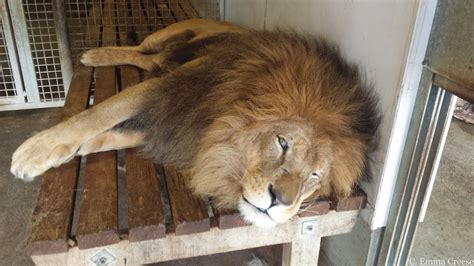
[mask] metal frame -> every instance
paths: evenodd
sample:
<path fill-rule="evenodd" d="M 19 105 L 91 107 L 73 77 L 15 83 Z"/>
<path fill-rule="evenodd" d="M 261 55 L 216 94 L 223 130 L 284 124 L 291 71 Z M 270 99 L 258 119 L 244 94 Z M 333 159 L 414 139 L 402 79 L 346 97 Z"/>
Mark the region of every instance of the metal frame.
<path fill-rule="evenodd" d="M 40 2 L 21 0 L 1 0 L 3 5 L 2 14 L 6 38 L 9 42 L 8 46 L 11 64 L 15 73 L 15 83 L 19 97 L 14 101 L 0 101 L 0 111 L 11 110 L 56 107 L 63 106 L 72 75 L 72 67 L 64 14 L 64 0 L 53 0 L 47 1 L 49 9 L 44 9 Z M 25 10 L 26 5 L 33 8 L 32 14 L 37 16 L 26 19 Z M 39 31 L 37 35 L 31 35 L 28 31 Z M 6 23 L 7 19 L 11 19 L 11 25 Z M 47 17 L 36 17 L 43 14 Z M 32 37 L 37 39 L 32 43 Z M 48 17 L 51 13 L 54 17 Z"/>
<path fill-rule="evenodd" d="M 385 232 L 378 263 L 382 265 L 405 265 L 408 261 L 422 209 L 426 204 L 426 195 L 435 176 L 440 160 L 455 104 L 456 97 L 433 83 L 433 73 L 425 69 L 422 76 L 421 87 L 416 99 L 415 108 L 406 143 L 402 163 L 398 177 L 395 191 Z"/>
<path fill-rule="evenodd" d="M 7 0 L 9 9 L 11 16 L 11 20 L 13 25 L 17 25 L 13 27 L 13 28 L 19 60 L 23 77 L 27 102 L 39 103 L 40 99 L 33 61 L 31 54 L 30 44 L 27 30 L 26 25 L 25 18 L 22 7 L 22 1 L 12 0 Z"/>
<path fill-rule="evenodd" d="M 15 80 L 18 92 L 16 97 L 5 97 L 9 100 L 0 99 L 0 110 L 12 110 L 62 106 L 70 84 L 73 69 L 71 61 L 76 60 L 81 51 L 88 48 L 99 46 L 100 39 L 83 39 L 88 34 L 78 27 L 88 26 L 100 24 L 101 17 L 95 17 L 95 13 L 89 18 L 89 7 L 97 3 L 99 8 L 103 8 L 100 0 L 1 0 L 3 4 L 2 17 L 7 18 L 11 17 L 11 27 L 4 31 L 11 35 L 8 48 L 16 50 L 11 54 L 19 56 L 11 60 L 17 70 Z M 139 25 L 133 29 L 141 31 L 142 37 L 177 20 L 184 19 L 183 14 L 190 11 L 175 12 L 170 10 L 178 10 L 178 5 L 193 3 L 201 15 L 217 19 L 222 11 L 217 6 L 221 0 L 147 0 L 140 2 L 121 0 L 128 11 L 133 13 L 133 26 Z M 117 4 L 113 12 L 123 13 L 124 6 Z M 137 9 L 141 5 L 146 5 L 144 17 Z M 81 42 L 80 47 L 76 45 Z"/>
<path fill-rule="evenodd" d="M 13 39 L 9 17 L 7 10 L 7 4 L 6 0 L 0 0 L 1 5 L 0 9 L 1 15 L 1 25 L 6 48 L 5 52 L 7 54 L 14 84 L 15 84 L 16 96 L 9 96 L 4 98 L 0 98 L 0 109 L 3 109 L 4 105 L 20 104 L 24 104 L 25 100 L 22 80 L 18 63 L 18 60 Z"/>

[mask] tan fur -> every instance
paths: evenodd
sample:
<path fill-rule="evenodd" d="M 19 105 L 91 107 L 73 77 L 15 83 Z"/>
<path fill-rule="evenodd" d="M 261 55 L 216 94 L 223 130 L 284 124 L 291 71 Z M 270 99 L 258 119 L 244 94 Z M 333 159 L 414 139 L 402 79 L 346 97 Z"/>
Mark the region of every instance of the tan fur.
<path fill-rule="evenodd" d="M 96 136 L 82 144 L 78 150 L 77 155 L 81 156 L 89 154 L 103 151 L 124 149 L 126 148 L 139 146 L 143 141 L 145 135 L 141 132 L 124 132 L 110 131 L 106 131 Z"/>
<path fill-rule="evenodd" d="M 363 123 L 378 123 L 365 121 L 373 117 L 364 116 L 355 121 L 354 115 L 363 110 L 368 97 L 358 101 L 354 101 L 362 91 L 360 80 L 345 63 L 328 61 L 323 55 L 314 56 L 319 50 L 306 44 L 289 42 L 263 45 L 259 42 L 258 56 L 243 57 L 234 70 L 220 73 L 218 89 L 207 97 L 208 104 L 215 104 L 215 110 L 220 110 L 210 125 L 204 128 L 201 137 L 196 141 L 180 130 L 171 134 L 181 134 L 190 138 L 187 143 L 197 147 L 191 162 L 187 166 L 191 176 L 190 187 L 199 195 L 212 197 L 216 205 L 221 208 L 239 208 L 244 218 L 254 223 L 284 222 L 296 214 L 303 202 L 334 193 L 339 197 L 347 197 L 365 169 L 371 138 L 357 128 Z M 153 101 L 147 105 L 147 99 L 162 82 L 162 78 L 154 78 L 122 92 L 97 106 L 33 137 L 20 146 L 13 156 L 12 171 L 16 176 L 28 179 L 64 162 L 76 154 L 83 155 L 93 152 L 142 145 L 151 139 L 141 133 L 108 131 L 119 123 L 144 114 L 138 110 L 143 105 L 160 110 Z M 125 47 L 109 47 L 94 49 L 85 53 L 81 60 L 86 65 L 93 66 L 131 64 L 149 71 L 162 67 L 177 43 L 186 45 L 222 33 L 247 33 L 246 29 L 228 23 L 203 20 L 190 20 L 174 24 L 148 37 L 139 46 Z M 221 49 L 220 53 L 225 53 L 225 47 L 204 46 L 203 51 L 171 71 L 176 75 L 182 75 L 197 69 L 210 60 L 216 60 L 212 55 L 213 49 Z M 252 97 L 245 101 L 236 101 L 244 90 Z M 276 64 L 265 62 L 262 58 L 279 60 L 284 63 Z M 283 150 L 280 138 L 284 139 L 289 146 L 288 150 Z M 158 134 L 153 127 L 148 134 Z M 332 93 L 333 88 L 341 93 Z M 322 50 L 330 48 L 321 45 Z"/>
<path fill-rule="evenodd" d="M 20 178 L 30 180 L 52 167 L 56 167 L 67 161 L 76 155 L 81 146 L 89 143 L 105 132 L 110 129 L 115 125 L 133 116 L 139 109 L 141 103 L 148 93 L 152 89 L 160 82 L 160 78 L 154 78 L 130 88 L 85 111 L 66 120 L 53 127 L 39 133 L 24 142 L 13 154 L 11 172 Z M 123 146 L 122 142 L 114 144 L 109 141 L 107 147 L 111 149 Z M 94 152 L 94 149 L 87 149 L 87 152 Z M 83 150 L 82 155 L 88 154 Z"/>

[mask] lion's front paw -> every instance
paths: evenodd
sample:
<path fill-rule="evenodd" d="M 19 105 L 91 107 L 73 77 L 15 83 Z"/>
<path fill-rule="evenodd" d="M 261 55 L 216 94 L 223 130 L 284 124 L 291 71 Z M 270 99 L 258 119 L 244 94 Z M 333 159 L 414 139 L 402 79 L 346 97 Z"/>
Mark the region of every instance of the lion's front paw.
<path fill-rule="evenodd" d="M 48 129 L 32 137 L 23 143 L 14 153 L 12 159 L 11 172 L 18 178 L 28 181 L 32 181 L 37 176 L 43 173 L 50 168 L 58 166 L 74 157 L 79 146 L 79 144 L 65 143 L 61 143 L 59 139 L 61 137 L 52 129 Z"/>

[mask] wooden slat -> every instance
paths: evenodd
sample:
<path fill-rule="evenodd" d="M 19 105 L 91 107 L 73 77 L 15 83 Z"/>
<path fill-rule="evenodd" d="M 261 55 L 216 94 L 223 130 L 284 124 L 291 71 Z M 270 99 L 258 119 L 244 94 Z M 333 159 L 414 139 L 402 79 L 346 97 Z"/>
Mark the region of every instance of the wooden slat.
<path fill-rule="evenodd" d="M 97 153 L 87 156 L 81 201 L 79 218 L 76 235 L 79 249 L 83 249 L 112 244 L 120 241 L 118 231 L 117 166 L 117 156 L 116 151 L 109 151 L 107 152 Z M 96 68 L 96 80 L 94 100 L 94 104 L 97 104 L 112 96 L 116 93 L 115 74 L 115 67 L 103 67 L 101 68 Z M 104 10 L 103 45 L 114 45 L 115 31 L 112 23 L 115 21 L 115 13 L 106 11 L 113 10 L 113 1 L 109 0 L 105 2 Z"/>
<path fill-rule="evenodd" d="M 199 14 L 197 12 L 192 6 L 189 2 L 190 1 L 181 1 L 180 4 L 183 10 L 186 14 L 188 18 L 199 18 Z"/>
<path fill-rule="evenodd" d="M 99 22 L 101 14 L 100 15 L 101 6 L 100 8 L 100 3 L 94 3 L 91 7 L 88 13 L 88 17 L 86 19 L 86 23 L 87 27 L 83 42 L 85 47 L 94 47 L 99 46 L 100 28 Z"/>
<path fill-rule="evenodd" d="M 117 160 L 115 151 L 111 151 L 102 153 L 90 154 L 87 158 L 81 202 L 80 212 L 76 235 L 79 248 L 83 249 L 116 243 L 119 242 L 118 225 L 117 194 L 117 167 L 116 169 Z"/>
<path fill-rule="evenodd" d="M 92 68 L 86 67 L 81 64 L 76 66 L 73 76 L 64 105 L 62 119 L 64 120 L 86 109 L 88 103 L 90 90 L 90 86 L 92 77 Z"/>
<path fill-rule="evenodd" d="M 103 33 L 102 46 L 115 46 L 116 44 L 115 26 L 116 24 L 115 6 L 114 0 L 105 0 L 103 11 Z"/>
<path fill-rule="evenodd" d="M 330 202 L 326 200 L 320 200 L 302 210 L 298 214 L 299 217 L 305 217 L 312 216 L 323 215 L 328 213 L 330 209 Z"/>
<path fill-rule="evenodd" d="M 120 46 L 134 45 L 136 43 L 131 43 L 132 40 L 129 39 L 129 35 L 131 34 L 133 29 L 132 28 L 131 23 L 128 23 L 128 7 L 127 0 L 118 0 L 116 1 L 117 13 L 117 18 L 118 28 L 119 34 Z"/>
<path fill-rule="evenodd" d="M 88 248 L 115 243 L 119 241 L 118 226 L 117 193 L 117 162 L 116 151 L 110 151 L 87 155 L 81 200 L 79 220 L 76 234 L 79 248 L 83 249 Z M 97 104 L 109 97 L 115 94 L 115 69 L 111 67 L 96 68 L 96 81 L 94 103 Z"/>
<path fill-rule="evenodd" d="M 132 242 L 161 238 L 166 236 L 164 216 L 163 208 L 161 200 L 159 186 L 157 181 L 155 168 L 152 161 L 141 157 L 137 153 L 135 149 L 127 149 L 125 158 L 128 200 L 128 217 L 129 239 Z M 124 89 L 137 83 L 140 82 L 139 72 L 137 68 L 129 66 L 121 66 L 121 72 L 122 86 Z"/>
<path fill-rule="evenodd" d="M 132 15 L 131 19 L 135 29 L 135 33 L 138 37 L 138 41 L 141 42 L 145 37 L 149 35 L 150 31 L 150 30 L 147 24 L 147 20 L 145 18 L 145 13 L 140 3 L 140 1 L 131 1 L 131 15 Z"/>
<path fill-rule="evenodd" d="M 166 237 L 166 233 L 163 208 L 161 201 L 160 193 L 155 170 L 154 164 L 149 160 L 144 159 L 138 156 L 135 149 L 127 149 L 125 159 L 128 196 L 128 215 L 129 241 L 134 242 Z"/>
<path fill-rule="evenodd" d="M 72 213 L 80 159 L 75 157 L 73 160 L 56 168 L 51 169 L 43 174 L 41 188 L 36 207 L 33 213 L 32 220 L 32 227 L 28 242 L 28 255 L 35 255 L 66 252 L 68 247 L 67 241 L 72 219 Z M 66 119 L 78 113 L 86 108 L 88 100 L 92 74 L 91 69 L 81 66 L 76 66 L 66 100 L 62 118 Z"/>
<path fill-rule="evenodd" d="M 215 226 L 222 230 L 245 226 L 251 225 L 245 222 L 238 211 L 239 210 L 218 210 L 215 208 L 213 208 L 214 217 L 213 218 L 213 226 Z"/>
<path fill-rule="evenodd" d="M 153 162 L 138 156 L 135 149 L 127 149 L 125 158 L 127 185 L 129 241 L 133 242 L 161 238 L 166 236 L 163 206 L 161 200 L 159 186 L 156 177 L 156 172 Z M 138 68 L 131 66 L 120 66 L 122 90 L 140 82 L 140 77 Z M 122 27 L 127 24 L 123 21 L 129 14 L 119 14 L 119 20 L 120 43 L 127 44 L 127 34 L 123 34 L 128 30 Z"/>
<path fill-rule="evenodd" d="M 146 22 L 150 30 L 149 32 L 150 34 L 162 28 L 160 24 L 161 24 L 161 22 L 159 18 L 159 14 L 157 9 L 155 5 L 156 0 L 144 0 L 143 4 L 145 8 L 144 9 Z"/>
<path fill-rule="evenodd" d="M 342 211 L 357 210 L 363 208 L 365 204 L 366 200 L 366 195 L 360 188 L 356 188 L 352 195 L 350 197 L 343 199 L 337 199 L 337 197 L 333 196 L 332 195 L 331 204 L 331 209 L 332 209 L 338 212 Z"/>
<path fill-rule="evenodd" d="M 176 22 L 176 21 L 172 14 L 170 9 L 169 9 L 168 5 L 165 0 L 156 0 L 156 7 L 160 14 L 160 16 L 163 26 L 167 26 L 172 24 Z"/>
<path fill-rule="evenodd" d="M 189 19 L 187 15 L 184 11 L 180 4 L 179 4 L 178 0 L 169 0 L 169 7 L 173 13 L 177 21 L 182 21 L 188 19 Z"/>
<path fill-rule="evenodd" d="M 210 220 L 203 200 L 195 196 L 187 187 L 185 183 L 185 177 L 178 172 L 174 166 L 170 165 L 164 165 L 164 173 L 168 191 L 170 207 L 172 215 L 172 219 L 176 235 L 182 235 L 202 232 L 210 230 Z"/>

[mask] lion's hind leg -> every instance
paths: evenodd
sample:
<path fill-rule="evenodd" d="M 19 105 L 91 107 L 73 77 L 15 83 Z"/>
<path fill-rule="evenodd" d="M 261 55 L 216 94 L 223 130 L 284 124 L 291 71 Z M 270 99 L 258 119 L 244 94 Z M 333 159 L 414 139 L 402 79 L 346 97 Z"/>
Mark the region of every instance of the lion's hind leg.
<path fill-rule="evenodd" d="M 105 47 L 101 48 L 97 48 L 93 49 L 87 51 L 82 55 L 80 60 L 82 64 L 93 67 L 104 66 L 129 65 L 133 65 L 150 72 L 152 72 L 156 66 L 156 65 L 153 61 L 154 54 L 144 54 L 131 47 L 133 49 L 127 49 L 128 47 Z M 118 48 L 124 48 L 122 49 L 116 49 Z"/>
<path fill-rule="evenodd" d="M 243 31 L 244 29 L 232 24 L 224 22 L 199 19 L 192 19 L 173 24 L 146 37 L 140 45 L 136 46 L 108 47 L 98 48 L 92 49 L 84 53 L 81 58 L 81 62 L 87 66 L 131 65 L 133 65 L 150 72 L 154 72 L 159 69 L 164 62 L 169 61 L 166 52 L 168 50 L 176 50 L 176 47 L 184 47 L 188 44 L 198 40 L 206 38 L 210 36 L 226 32 L 230 32 Z M 177 63 L 173 68 L 181 64 Z"/>

